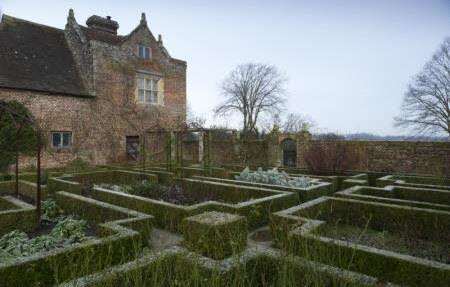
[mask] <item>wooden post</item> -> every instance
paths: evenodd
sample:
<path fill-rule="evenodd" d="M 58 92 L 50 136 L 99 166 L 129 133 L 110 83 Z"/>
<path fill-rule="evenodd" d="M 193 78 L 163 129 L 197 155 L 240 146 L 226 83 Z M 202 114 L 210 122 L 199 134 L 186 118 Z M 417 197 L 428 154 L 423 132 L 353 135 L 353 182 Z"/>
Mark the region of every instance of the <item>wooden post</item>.
<path fill-rule="evenodd" d="M 145 172 L 146 162 L 146 133 L 144 132 L 142 136 L 142 150 L 141 154 L 142 162 L 142 172 Z"/>
<path fill-rule="evenodd" d="M 16 153 L 15 171 L 15 197 L 18 198 L 19 196 L 19 153 L 18 148 L 17 146 Z"/>
<path fill-rule="evenodd" d="M 168 171 L 172 171 L 172 137 L 171 132 L 165 131 L 166 143 L 166 150 L 165 148 L 166 154 L 166 159 L 167 169 Z"/>
<path fill-rule="evenodd" d="M 21 126 L 17 129 L 16 138 L 16 149 L 15 174 L 15 197 L 18 198 L 19 196 L 19 139 L 21 131 Z"/>
<path fill-rule="evenodd" d="M 39 131 L 38 130 L 37 139 L 37 184 L 36 205 L 36 212 L 37 222 L 39 226 L 41 219 L 41 147 L 41 136 Z"/>
<path fill-rule="evenodd" d="M 183 148 L 183 142 L 184 134 L 183 132 L 179 132 L 181 133 L 180 136 L 180 163 L 181 167 L 184 167 L 184 163 Z"/>

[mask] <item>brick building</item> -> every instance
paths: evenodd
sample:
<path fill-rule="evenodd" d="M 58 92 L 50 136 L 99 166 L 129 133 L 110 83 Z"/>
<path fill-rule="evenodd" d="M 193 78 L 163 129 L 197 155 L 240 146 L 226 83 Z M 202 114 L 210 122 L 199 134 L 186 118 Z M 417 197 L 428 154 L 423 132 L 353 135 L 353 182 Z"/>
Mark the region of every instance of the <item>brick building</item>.
<path fill-rule="evenodd" d="M 45 132 L 46 142 L 46 150 L 43 160 L 45 166 L 61 165 L 78 157 L 97 164 L 122 160 L 135 156 L 133 152 L 139 142 L 140 135 L 147 129 L 180 125 L 186 120 L 186 62 L 171 57 L 163 44 L 162 37 L 155 38 L 149 28 L 144 13 L 136 28 L 127 35 L 117 35 L 119 24 L 110 17 L 90 16 L 86 22 L 86 26 L 78 24 L 74 16 L 74 12 L 70 9 L 65 29 L 58 29 L 4 15 L 0 23 L 0 100 L 17 100 L 25 104 L 35 117 Z"/>

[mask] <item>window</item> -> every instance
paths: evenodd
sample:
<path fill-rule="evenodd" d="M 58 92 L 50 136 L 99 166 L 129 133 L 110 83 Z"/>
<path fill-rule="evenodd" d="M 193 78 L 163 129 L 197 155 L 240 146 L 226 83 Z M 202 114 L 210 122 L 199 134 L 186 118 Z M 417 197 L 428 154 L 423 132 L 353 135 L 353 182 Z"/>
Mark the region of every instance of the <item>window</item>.
<path fill-rule="evenodd" d="M 150 59 L 151 57 L 151 51 L 149 47 L 141 45 L 139 45 L 138 48 L 139 57 L 143 59 Z"/>
<path fill-rule="evenodd" d="M 72 144 L 72 133 L 70 132 L 52 132 L 52 147 L 55 148 L 69 148 Z"/>
<path fill-rule="evenodd" d="M 158 104 L 158 79 L 151 77 L 140 76 L 138 79 L 138 102 L 145 104 Z"/>

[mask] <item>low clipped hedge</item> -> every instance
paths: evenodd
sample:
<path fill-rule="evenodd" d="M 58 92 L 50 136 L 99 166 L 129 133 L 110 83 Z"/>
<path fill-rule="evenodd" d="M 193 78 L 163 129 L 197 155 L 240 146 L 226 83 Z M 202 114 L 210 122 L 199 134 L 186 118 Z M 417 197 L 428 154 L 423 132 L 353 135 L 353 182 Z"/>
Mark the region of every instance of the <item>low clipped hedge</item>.
<path fill-rule="evenodd" d="M 19 180 L 19 194 L 29 199 L 34 201 L 36 197 L 37 189 L 37 185 L 36 183 L 23 180 Z M 3 181 L 5 182 L 0 182 L 0 194 L 6 194 L 10 195 L 15 194 L 15 181 Z M 44 200 L 49 196 L 48 190 L 46 186 L 42 184 L 41 189 L 41 199 Z"/>
<path fill-rule="evenodd" d="M 158 179 L 158 183 L 166 185 L 172 184 L 175 180 L 176 179 L 176 175 L 174 173 L 166 171 L 164 171 L 156 169 L 145 169 L 144 171 L 147 173 L 149 173 L 157 175 Z"/>
<path fill-rule="evenodd" d="M 218 287 L 239 286 L 338 286 L 357 287 L 380 286 L 377 278 L 311 261 L 295 256 L 288 256 L 278 250 L 270 248 L 248 248 L 235 258 L 228 258 L 224 260 L 216 260 L 199 256 L 182 248 L 176 247 L 159 252 L 155 252 L 128 263 L 116 266 L 66 283 L 59 286 L 60 287 L 133 286 L 190 286 L 209 287 L 214 286 Z M 382 286 L 395 287 L 393 283 L 384 282 Z"/>
<path fill-rule="evenodd" d="M 99 184 L 103 183 L 112 184 L 129 184 L 144 180 L 155 183 L 158 182 L 158 176 L 154 174 L 125 170 L 110 170 L 106 171 L 101 171 L 81 173 L 77 173 L 65 176 L 54 178 L 50 178 L 48 184 L 48 190 L 51 192 L 62 191 L 62 190 L 75 193 L 80 194 L 87 188 L 94 184 Z"/>
<path fill-rule="evenodd" d="M 94 238 L 66 248 L 60 248 L 7 262 L 0 263 L 0 286 L 48 286 L 60 283 L 101 270 L 109 266 L 120 264 L 133 259 L 145 244 L 143 234 L 150 232 L 145 226 L 151 226 L 152 217 L 144 214 L 118 207 L 113 206 L 77 195 L 59 191 L 55 196 L 57 202 L 63 206 L 66 212 L 75 213 L 81 217 L 98 224 L 97 229 L 99 238 Z M 137 226 L 140 232 L 130 228 Z"/>
<path fill-rule="evenodd" d="M 5 197 L 0 197 L 0 212 L 13 209 L 17 209 L 18 207 L 14 203 L 9 200 L 8 201 L 8 197 L 4 198 Z"/>
<path fill-rule="evenodd" d="M 367 202 L 350 199 L 323 197 L 277 213 L 273 215 L 271 225 L 277 245 L 302 256 L 334 266 L 348 268 L 353 271 L 376 277 L 382 280 L 409 286 L 450 286 L 450 268 L 448 264 L 420 258 L 336 239 L 320 236 L 320 228 L 327 222 L 340 222 L 351 225 L 395 232 L 404 232 L 412 236 L 443 242 L 450 242 L 450 212 L 433 210 L 371 202 Z M 372 219 L 367 222 L 368 217 Z"/>
<path fill-rule="evenodd" d="M 229 173 L 225 168 L 215 167 L 206 168 L 196 167 L 181 167 L 176 169 L 176 172 L 182 177 L 189 178 L 187 177 L 198 176 L 207 176 L 225 178 L 229 177 Z"/>
<path fill-rule="evenodd" d="M 36 226 L 36 216 L 35 207 L 16 198 L 9 196 L 0 197 L 0 237 L 5 234 L 14 230 L 20 230 L 26 232 L 33 230 Z"/>
<path fill-rule="evenodd" d="M 442 177 L 443 178 L 431 177 L 417 176 L 387 175 L 376 180 L 376 185 L 379 187 L 383 187 L 389 185 L 398 185 L 412 187 L 438 189 L 450 190 L 450 179 Z"/>
<path fill-rule="evenodd" d="M 314 180 L 313 185 L 307 188 L 300 188 L 270 184 L 258 183 L 228 179 L 209 177 L 197 176 L 192 177 L 196 179 L 235 185 L 249 186 L 253 187 L 292 192 L 298 194 L 300 202 L 305 202 L 312 199 L 322 196 L 331 195 L 333 192 L 333 188 L 331 183 L 327 182 L 321 182 L 317 179 Z"/>
<path fill-rule="evenodd" d="M 271 212 L 281 210 L 298 203 L 298 195 L 290 192 L 243 186 L 191 179 L 181 179 L 179 182 L 185 190 L 208 193 L 213 192 L 218 194 L 234 203 L 224 203 L 212 201 L 208 201 L 201 203 L 188 206 L 174 204 L 158 200 L 148 198 L 100 188 L 93 188 L 88 194 L 98 200 L 135 210 L 155 216 L 155 223 L 158 227 L 174 231 L 181 231 L 180 228 L 181 221 L 186 217 L 208 211 L 220 211 L 239 214 L 246 217 L 250 228 L 261 226 L 268 223 Z M 79 194 L 85 192 L 81 183 L 75 180 L 83 181 L 83 175 L 91 178 L 95 175 L 77 174 L 70 178 L 52 178 L 49 185 L 56 190 L 63 190 Z M 102 181 L 97 179 L 98 183 Z"/>
<path fill-rule="evenodd" d="M 360 200 L 371 201 L 401 205 L 423 208 L 437 209 L 439 210 L 450 211 L 450 191 L 437 189 L 429 189 L 398 186 L 388 186 L 381 188 L 362 186 L 358 186 L 338 192 L 334 195 L 338 196 Z"/>
<path fill-rule="evenodd" d="M 223 259 L 234 254 L 238 254 L 245 249 L 247 241 L 247 223 L 245 217 L 233 214 L 212 211 L 188 217 L 183 220 L 183 228 L 184 244 L 191 250 L 197 252 L 205 256 L 215 259 Z"/>

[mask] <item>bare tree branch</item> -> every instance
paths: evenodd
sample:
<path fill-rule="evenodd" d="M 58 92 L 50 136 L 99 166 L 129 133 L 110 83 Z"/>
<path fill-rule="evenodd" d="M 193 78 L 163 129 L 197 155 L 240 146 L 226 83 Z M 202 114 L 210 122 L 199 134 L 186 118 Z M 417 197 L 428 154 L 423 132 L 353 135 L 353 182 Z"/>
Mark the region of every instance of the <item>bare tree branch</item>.
<path fill-rule="evenodd" d="M 224 100 L 215 110 L 216 116 L 226 116 L 232 113 L 238 113 L 242 115 L 243 119 L 243 128 L 244 132 L 256 132 L 259 119 L 262 114 L 269 113 L 278 113 L 282 110 L 285 100 L 284 96 L 285 92 L 284 86 L 286 81 L 285 79 L 274 66 L 262 64 L 247 63 L 239 66 L 234 70 L 230 74 L 224 81 L 221 88 Z"/>
<path fill-rule="evenodd" d="M 449 105 L 450 93 L 450 38 L 447 38 L 429 62 L 425 65 L 423 70 L 417 75 L 409 86 L 404 98 L 401 110 L 401 115 L 395 118 L 395 125 L 401 127 L 411 128 L 420 133 L 439 133 L 444 132 L 450 136 L 450 109 Z"/>

